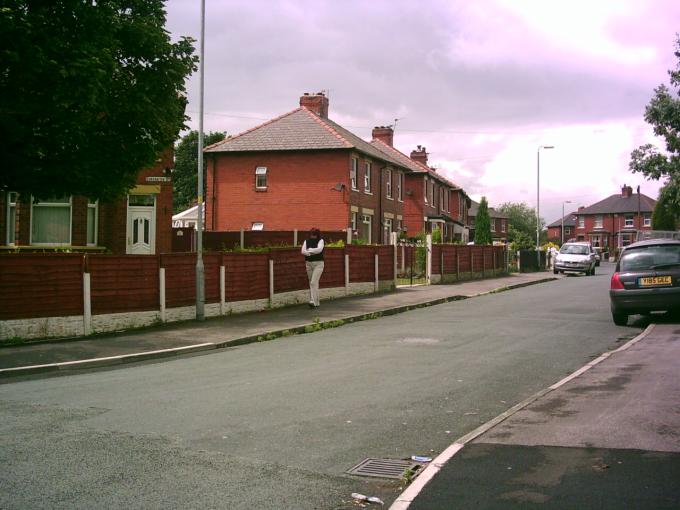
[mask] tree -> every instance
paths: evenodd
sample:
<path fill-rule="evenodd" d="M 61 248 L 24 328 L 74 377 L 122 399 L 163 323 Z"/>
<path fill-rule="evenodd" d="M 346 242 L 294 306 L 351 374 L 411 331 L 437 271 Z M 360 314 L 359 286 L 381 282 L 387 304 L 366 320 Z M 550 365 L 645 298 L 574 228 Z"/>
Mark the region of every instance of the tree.
<path fill-rule="evenodd" d="M 532 247 L 536 245 L 536 212 L 534 208 L 530 208 L 526 203 L 520 203 L 507 202 L 496 208 L 497 211 L 507 216 L 509 225 L 508 236 L 509 242 L 520 241 L 519 232 L 533 241 Z M 547 240 L 547 232 L 544 231 L 545 223 L 542 217 L 540 220 L 540 232 L 541 242 Z"/>
<path fill-rule="evenodd" d="M 173 209 L 175 213 L 179 212 L 195 204 L 197 199 L 198 137 L 198 130 L 193 130 L 181 138 L 175 149 L 175 163 L 173 175 Z M 211 132 L 204 136 L 204 146 L 218 142 L 224 139 L 226 134 L 222 132 Z M 204 173 L 206 166 L 206 161 L 204 157 Z"/>
<path fill-rule="evenodd" d="M 480 202 L 475 220 L 475 227 L 474 240 L 475 244 L 484 245 L 492 244 L 491 227 L 490 219 L 486 197 L 482 197 Z"/>
<path fill-rule="evenodd" d="M 676 217 L 673 213 L 668 205 L 667 200 L 662 190 L 661 190 L 652 215 L 652 230 L 676 230 Z"/>
<path fill-rule="evenodd" d="M 0 158 L 3 168 L 0 178 L 0 188 L 43 198 L 75 194 L 97 199 L 115 199 L 132 187 L 140 170 L 154 164 L 161 153 L 171 147 L 185 121 L 185 79 L 196 68 L 192 40 L 184 37 L 174 44 L 165 29 L 166 16 L 162 0 L 53 0 L 45 3 L 32 0 L 9 0 L 0 9 Z"/>
<path fill-rule="evenodd" d="M 676 40 L 676 49 L 674 54 L 678 59 L 678 64 L 675 70 L 669 70 L 671 88 L 661 85 L 654 90 L 654 96 L 646 107 L 644 118 L 646 122 L 653 126 L 654 134 L 665 139 L 665 154 L 661 152 L 651 144 L 645 144 L 632 152 L 629 167 L 632 172 L 639 172 L 649 179 L 658 180 L 665 177 L 667 181 L 662 191 L 662 195 L 667 207 L 674 216 L 680 215 L 680 35 Z"/>

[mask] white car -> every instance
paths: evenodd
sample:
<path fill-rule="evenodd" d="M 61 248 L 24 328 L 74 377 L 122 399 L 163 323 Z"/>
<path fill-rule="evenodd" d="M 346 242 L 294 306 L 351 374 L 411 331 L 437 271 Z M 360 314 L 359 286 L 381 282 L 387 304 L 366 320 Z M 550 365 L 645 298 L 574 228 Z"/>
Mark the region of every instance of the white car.
<path fill-rule="evenodd" d="M 553 270 L 555 274 L 569 272 L 576 272 L 583 273 L 587 276 L 595 274 L 596 260 L 596 255 L 590 243 L 582 242 L 574 242 L 572 243 L 565 243 L 561 248 L 556 258 Z"/>

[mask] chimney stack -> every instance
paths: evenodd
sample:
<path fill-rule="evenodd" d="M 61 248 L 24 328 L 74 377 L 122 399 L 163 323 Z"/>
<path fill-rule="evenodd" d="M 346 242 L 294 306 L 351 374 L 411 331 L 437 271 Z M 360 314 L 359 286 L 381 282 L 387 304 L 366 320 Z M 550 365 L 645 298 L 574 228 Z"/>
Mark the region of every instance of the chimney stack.
<path fill-rule="evenodd" d="M 305 93 L 300 98 L 300 106 L 306 108 L 322 118 L 328 118 L 329 100 L 322 91 L 315 94 Z"/>
<path fill-rule="evenodd" d="M 633 195 L 632 194 L 633 191 L 631 186 L 626 186 L 628 185 L 624 184 L 621 189 L 621 196 L 624 198 L 629 198 Z"/>
<path fill-rule="evenodd" d="M 410 155 L 411 159 L 424 165 L 427 166 L 428 155 L 424 146 L 418 145 L 416 150 L 413 150 Z"/>
<path fill-rule="evenodd" d="M 393 147 L 393 138 L 394 134 L 392 126 L 375 126 L 372 131 L 372 139 L 379 140 L 391 147 Z"/>

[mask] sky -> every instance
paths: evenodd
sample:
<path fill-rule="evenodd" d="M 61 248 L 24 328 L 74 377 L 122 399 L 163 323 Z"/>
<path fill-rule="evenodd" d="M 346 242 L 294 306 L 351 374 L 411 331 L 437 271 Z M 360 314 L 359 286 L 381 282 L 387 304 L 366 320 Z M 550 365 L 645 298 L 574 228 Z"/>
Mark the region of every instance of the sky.
<path fill-rule="evenodd" d="M 486 195 L 491 207 L 509 201 L 537 205 L 537 174 L 540 166 L 540 215 L 549 223 L 560 218 L 564 201 L 565 212 L 581 205 L 587 206 L 620 191 L 621 185 L 641 186 L 641 192 L 655 199 L 661 184 L 628 171 L 631 150 L 646 142 L 662 146 L 644 120 L 644 110 L 657 86 L 669 83 L 668 70 L 679 65 L 673 53 L 680 24 L 680 3 L 676 0 L 481 0 L 473 2 L 466 0 L 341 0 L 206 0 L 204 130 L 234 135 L 296 108 L 302 93 L 325 91 L 330 99 L 329 117 L 368 141 L 374 126 L 396 124 L 394 146 L 408 155 L 418 144 L 427 147 L 430 165 L 467 191 L 474 200 Z M 173 39 L 186 36 L 200 39 L 200 3 L 196 0 L 166 0 L 167 28 Z M 196 72 L 188 81 L 190 128 L 198 128 L 199 76 Z"/>

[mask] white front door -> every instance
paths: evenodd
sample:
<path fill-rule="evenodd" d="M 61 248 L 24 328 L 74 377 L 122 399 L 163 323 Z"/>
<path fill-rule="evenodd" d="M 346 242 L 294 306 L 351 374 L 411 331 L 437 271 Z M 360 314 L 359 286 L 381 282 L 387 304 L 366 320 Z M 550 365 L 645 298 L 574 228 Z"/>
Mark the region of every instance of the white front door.
<path fill-rule="evenodd" d="M 155 199 L 153 205 L 135 206 L 129 204 L 127 218 L 127 246 L 126 253 L 131 254 L 153 254 L 155 250 Z M 129 203 L 135 203 L 133 198 Z"/>

